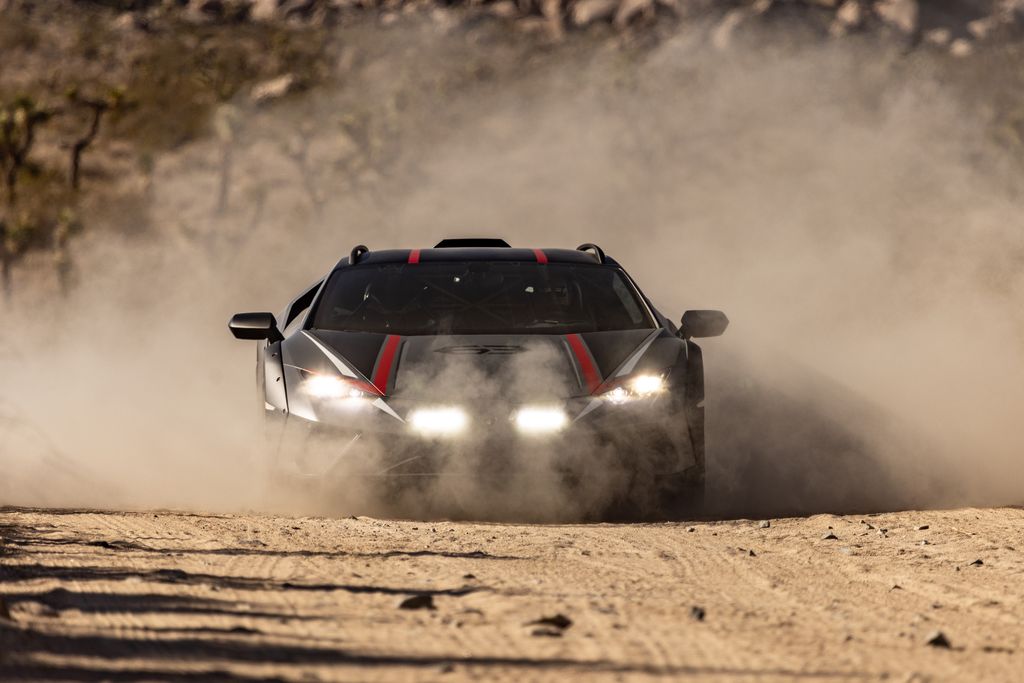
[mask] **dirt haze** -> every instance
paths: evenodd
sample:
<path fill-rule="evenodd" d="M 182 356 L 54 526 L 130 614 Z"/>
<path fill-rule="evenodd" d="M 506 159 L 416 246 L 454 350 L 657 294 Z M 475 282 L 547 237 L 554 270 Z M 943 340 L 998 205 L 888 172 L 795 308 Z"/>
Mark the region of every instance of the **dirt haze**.
<path fill-rule="evenodd" d="M 1 339 L 4 480 L 0 493 L 7 503 L 154 506 L 238 510 L 264 506 L 263 483 L 239 478 L 259 455 L 252 392 L 252 349 L 229 338 L 223 323 L 235 310 L 275 310 L 359 241 L 374 248 L 429 245 L 444 235 L 501 235 L 516 245 L 564 246 L 596 240 L 625 265 L 666 313 L 676 318 L 685 308 L 722 307 L 733 320 L 725 338 L 707 341 L 710 486 L 720 514 L 770 514 L 1020 502 L 1017 465 L 1024 440 L 1016 415 L 1024 392 L 1022 288 L 1021 176 L 1015 158 L 989 138 L 984 102 L 967 100 L 942 58 L 905 54 L 900 46 L 870 36 L 837 44 L 793 39 L 777 26 L 736 39 L 728 52 L 716 50 L 700 30 L 684 30 L 647 51 L 598 49 L 573 41 L 548 61 L 534 56 L 514 69 L 515 42 L 486 43 L 415 23 L 390 32 L 364 27 L 352 33 L 358 66 L 346 88 L 313 91 L 268 108 L 239 106 L 244 125 L 226 214 L 216 212 L 221 149 L 204 141 L 161 156 L 153 169 L 150 212 L 158 229 L 141 237 L 116 224 L 77 242 L 80 285 L 65 301 L 28 291 L 12 305 Z M 355 179 L 325 173 L 312 185 L 292 160 L 296 141 L 308 136 L 310 157 L 325 164 L 357 153 L 337 114 L 359 103 L 388 120 L 401 152 L 385 176 L 369 167 Z M 431 90 L 431 78 L 451 89 Z"/>

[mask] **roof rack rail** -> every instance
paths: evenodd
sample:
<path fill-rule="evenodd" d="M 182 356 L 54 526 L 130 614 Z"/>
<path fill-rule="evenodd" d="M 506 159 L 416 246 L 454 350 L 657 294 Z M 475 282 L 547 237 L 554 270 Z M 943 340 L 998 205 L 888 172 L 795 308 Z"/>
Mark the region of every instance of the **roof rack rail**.
<path fill-rule="evenodd" d="M 602 264 L 606 262 L 604 251 L 598 246 L 592 243 L 585 243 L 576 248 L 577 250 L 586 252 L 587 251 L 593 251 L 598 262 Z"/>
<path fill-rule="evenodd" d="M 510 248 L 511 245 L 504 240 L 499 238 L 450 238 L 443 239 L 433 248 L 464 248 L 468 247 L 499 248 Z"/>
<path fill-rule="evenodd" d="M 355 265 L 362 256 L 369 252 L 369 250 L 367 246 L 361 244 L 354 247 L 353 248 L 350 253 L 349 262 L 350 265 Z"/>

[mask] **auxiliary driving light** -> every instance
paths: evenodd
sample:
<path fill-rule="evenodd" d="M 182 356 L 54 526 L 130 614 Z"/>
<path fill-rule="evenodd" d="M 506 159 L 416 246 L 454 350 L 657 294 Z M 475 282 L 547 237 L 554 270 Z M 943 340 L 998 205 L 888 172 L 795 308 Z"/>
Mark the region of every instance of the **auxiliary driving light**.
<path fill-rule="evenodd" d="M 411 427 L 422 434 L 432 436 L 447 436 L 457 434 L 465 430 L 468 423 L 468 417 L 462 409 L 457 407 L 440 407 L 438 408 L 424 408 L 414 410 L 408 417 L 408 421 Z"/>
<path fill-rule="evenodd" d="M 524 407 L 515 412 L 514 418 L 516 426 L 520 432 L 532 434 L 540 434 L 556 432 L 564 428 L 568 422 L 568 416 L 562 408 L 536 407 Z"/>

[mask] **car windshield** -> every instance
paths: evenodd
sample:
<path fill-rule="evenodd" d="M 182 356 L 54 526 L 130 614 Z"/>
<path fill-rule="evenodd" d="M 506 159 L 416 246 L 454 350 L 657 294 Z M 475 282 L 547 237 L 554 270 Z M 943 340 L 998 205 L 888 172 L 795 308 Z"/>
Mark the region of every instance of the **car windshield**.
<path fill-rule="evenodd" d="M 619 268 L 613 266 L 515 262 L 434 263 L 366 265 L 340 269 L 331 276 L 314 314 L 312 328 L 329 330 L 374 332 L 407 335 L 474 334 L 547 334 L 655 328 L 656 324 L 638 294 Z"/>

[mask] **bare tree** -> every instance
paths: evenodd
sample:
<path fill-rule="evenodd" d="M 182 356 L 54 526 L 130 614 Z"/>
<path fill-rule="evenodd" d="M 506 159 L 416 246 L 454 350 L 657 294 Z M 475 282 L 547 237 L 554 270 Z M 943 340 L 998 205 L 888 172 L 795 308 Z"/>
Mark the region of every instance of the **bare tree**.
<path fill-rule="evenodd" d="M 6 191 L 7 207 L 14 207 L 17 202 L 17 183 L 21 172 L 28 164 L 28 158 L 34 144 L 37 127 L 49 120 L 54 112 L 38 107 L 30 97 L 20 97 L 0 109 L 0 168 L 3 172 Z"/>
<path fill-rule="evenodd" d="M 72 105 L 81 106 L 87 108 L 89 112 L 89 126 L 85 134 L 80 137 L 70 146 L 69 179 L 69 184 L 73 190 L 78 190 L 80 186 L 80 174 L 82 155 L 92 144 L 99 133 L 102 121 L 105 114 L 122 106 L 123 102 L 123 93 L 119 90 L 112 91 L 107 98 L 103 99 L 90 98 L 81 96 L 76 89 L 68 92 L 68 98 Z"/>
<path fill-rule="evenodd" d="M 6 190 L 6 204 L 4 215 L 0 216 L 0 285 L 8 301 L 11 294 L 11 270 L 17 251 L 15 236 L 15 209 L 18 197 L 17 184 L 22 171 L 29 166 L 29 157 L 36 139 L 36 128 L 53 117 L 53 112 L 39 107 L 31 98 L 22 96 L 0 107 L 0 165 Z"/>

